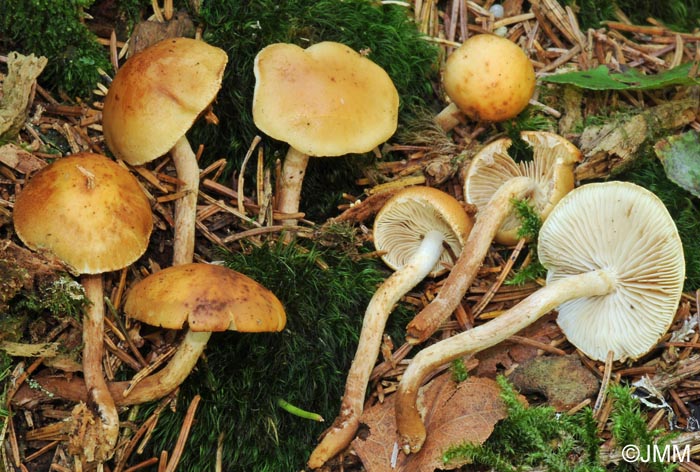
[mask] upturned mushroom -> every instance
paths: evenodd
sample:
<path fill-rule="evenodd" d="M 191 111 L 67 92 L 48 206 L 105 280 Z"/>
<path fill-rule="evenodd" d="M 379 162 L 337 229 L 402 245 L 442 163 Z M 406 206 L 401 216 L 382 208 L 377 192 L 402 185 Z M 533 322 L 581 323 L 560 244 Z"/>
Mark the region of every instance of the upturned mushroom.
<path fill-rule="evenodd" d="M 547 285 L 493 320 L 430 346 L 417 354 L 404 373 L 397 392 L 396 413 L 400 444 L 406 454 L 419 451 L 425 439 L 426 431 L 416 404 L 418 391 L 426 376 L 440 365 L 495 345 L 524 328 L 553 309 L 559 309 L 558 322 L 570 342 L 588 356 L 596 360 L 605 360 L 610 350 L 614 360 L 637 359 L 653 348 L 673 321 L 682 292 L 685 273 L 683 249 L 675 224 L 662 202 L 651 192 L 632 183 L 614 182 L 590 184 L 575 189 L 559 202 L 541 228 L 538 241 L 539 256 L 543 265 L 548 268 Z"/>
<path fill-rule="evenodd" d="M 277 198 L 277 208 L 281 213 L 293 214 L 298 212 L 302 183 L 310 156 L 323 157 L 369 152 L 392 136 L 397 128 L 399 99 L 398 93 L 390 77 L 380 66 L 343 44 L 328 41 L 318 43 L 304 49 L 293 44 L 277 43 L 265 47 L 256 56 L 254 70 L 256 81 L 253 100 L 253 118 L 257 127 L 270 137 L 288 143 L 290 147 L 284 160 Z M 287 218 L 284 224 L 293 225 L 296 220 Z"/>
<path fill-rule="evenodd" d="M 377 250 L 384 253 L 382 257 L 385 263 L 395 271 L 378 289 L 370 301 L 365 314 L 356 353 L 348 374 L 339 416 L 335 420 L 309 458 L 308 465 L 312 468 L 318 468 L 349 445 L 359 427 L 367 387 L 371 373 L 378 356 L 387 319 L 398 300 L 427 276 L 435 277 L 444 273 L 453 261 L 453 256 L 458 255 L 472 226 L 472 221 L 460 203 L 450 195 L 437 189 L 423 186 L 404 188 L 386 202 L 375 218 L 374 229 L 374 243 Z"/>
<path fill-rule="evenodd" d="M 413 344 L 425 341 L 455 309 L 473 281 L 493 240 L 508 244 L 516 243 L 519 224 L 512 210 L 512 199 L 527 199 L 541 218 L 545 218 L 561 198 L 574 187 L 573 167 L 581 158 L 581 153 L 572 143 L 554 133 L 527 131 L 521 133 L 521 138 L 533 148 L 533 161 L 514 162 L 506 153 L 511 145 L 511 139 L 500 139 L 484 147 L 472 160 L 465 181 L 465 196 L 468 202 L 477 205 L 476 221 L 463 250 L 437 295 L 407 326 L 407 340 Z"/>
<path fill-rule="evenodd" d="M 459 124 L 459 115 L 463 113 L 472 119 L 496 122 L 503 121 L 517 116 L 528 104 L 534 92 L 536 79 L 533 65 L 523 50 L 510 40 L 493 34 L 477 34 L 468 39 L 447 58 L 443 76 L 443 88 L 452 102 L 437 115 L 436 122 L 447 132 Z"/>
<path fill-rule="evenodd" d="M 153 225 L 150 205 L 137 180 L 124 168 L 104 156 L 90 153 L 82 153 L 59 159 L 35 174 L 17 196 L 13 216 L 15 230 L 18 236 L 29 248 L 39 251 L 47 251 L 72 268 L 76 274 L 82 274 L 81 281 L 90 304 L 84 316 L 83 325 L 83 373 L 88 395 L 88 405 L 98 416 L 101 427 L 94 430 L 94 442 L 86 442 L 83 453 L 86 460 L 102 462 L 111 457 L 117 440 L 119 423 L 117 410 L 102 373 L 104 307 L 102 273 L 117 270 L 130 265 L 145 252 Z"/>
<path fill-rule="evenodd" d="M 159 42 L 128 59 L 116 74 L 105 99 L 103 111 L 103 130 L 106 143 L 115 156 L 132 165 L 142 165 L 169 153 L 176 168 L 177 176 L 181 183 L 178 190 L 185 194 L 175 202 L 175 221 L 173 249 L 173 264 L 192 263 L 194 250 L 196 206 L 199 183 L 199 169 L 196 157 L 186 137 L 186 133 L 195 121 L 212 103 L 220 88 L 224 70 L 228 59 L 225 51 L 201 41 L 187 38 L 171 38 Z"/>
<path fill-rule="evenodd" d="M 286 316 L 283 306 L 271 291 L 245 275 L 223 266 L 201 263 L 192 263 L 170 267 L 154 273 L 134 284 L 127 295 L 123 310 L 127 316 L 153 326 L 177 330 L 186 328 L 186 332 L 175 353 L 164 368 L 133 385 L 118 383 L 111 389 L 119 391 L 118 404 L 137 404 L 161 398 L 175 389 L 189 374 L 197 362 L 213 332 L 231 331 L 248 332 L 279 332 L 286 326 Z"/>

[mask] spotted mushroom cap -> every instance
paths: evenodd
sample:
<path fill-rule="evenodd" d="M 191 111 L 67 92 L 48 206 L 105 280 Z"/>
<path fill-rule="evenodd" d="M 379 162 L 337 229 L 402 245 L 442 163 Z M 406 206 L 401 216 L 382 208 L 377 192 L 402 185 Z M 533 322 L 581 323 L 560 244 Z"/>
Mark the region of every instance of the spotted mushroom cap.
<path fill-rule="evenodd" d="M 368 152 L 391 137 L 397 128 L 399 99 L 398 93 L 390 77 L 380 66 L 343 44 L 327 41 L 315 44 L 305 49 L 292 44 L 276 43 L 263 48 L 256 56 L 254 70 L 256 81 L 253 102 L 253 118 L 257 127 L 272 138 L 286 142 L 299 152 L 312 156 L 338 156 L 347 154 Z"/>
<path fill-rule="evenodd" d="M 146 324 L 171 329 L 182 329 L 186 323 L 191 331 L 219 332 L 228 330 L 246 332 L 264 332 L 281 331 L 286 323 L 286 316 L 282 304 L 270 290 L 248 277 L 224 266 L 201 263 L 191 263 L 170 267 L 154 273 L 138 282 L 129 291 L 124 307 L 125 314 Z"/>
<path fill-rule="evenodd" d="M 606 183 L 587 184 L 576 189 L 562 199 L 544 223 L 539 234 L 538 251 L 541 262 L 548 270 L 547 281 L 551 282 L 572 275 L 600 269 L 606 270 L 615 280 L 615 288 L 610 294 L 576 299 L 562 304 L 559 308 L 558 322 L 569 341 L 592 359 L 604 361 L 609 350 L 614 351 L 614 360 L 636 359 L 647 353 L 666 332 L 674 318 L 683 288 L 685 269 L 683 249 L 674 221 L 661 201 L 652 192 L 632 183 L 611 181 Z"/>
<path fill-rule="evenodd" d="M 141 256 L 146 250 L 153 225 L 150 203 L 136 179 L 122 166 L 102 155 L 85 152 L 56 160 L 36 173 L 17 196 L 13 214 L 15 230 L 20 239 L 31 249 L 48 251 L 80 274 L 96 274 L 120 269 L 129 265 Z"/>
<path fill-rule="evenodd" d="M 215 98 L 220 88 L 225 67 L 228 59 L 225 51 L 199 40 L 187 38 L 169 38 L 156 43 L 128 59 L 116 74 L 105 99 L 103 111 L 103 130 L 106 143 L 115 156 L 133 165 L 140 165 L 151 161 L 167 153 L 192 125 L 197 118 Z"/>
<path fill-rule="evenodd" d="M 397 270 L 406 264 L 420 245 L 425 234 L 432 230 L 441 231 L 450 250 L 445 250 L 429 275 L 435 277 L 445 272 L 460 254 L 463 246 L 473 225 L 473 220 L 465 211 L 461 204 L 452 196 L 435 188 L 422 186 L 404 188 L 389 199 L 378 213 L 375 219 L 373 233 L 376 250 L 384 252 L 382 259 L 392 269 Z"/>
<path fill-rule="evenodd" d="M 477 34 L 468 39 L 447 58 L 443 79 L 443 83 L 446 93 L 463 113 L 473 119 L 498 122 L 517 116 L 528 104 L 535 90 L 536 80 L 533 64 L 522 49 L 516 44 L 508 39 L 492 34 Z"/>
<path fill-rule="evenodd" d="M 499 139 L 485 146 L 471 161 L 465 180 L 465 199 L 480 209 L 484 208 L 498 188 L 507 181 L 515 177 L 524 176 L 532 178 L 537 183 L 534 195 L 528 200 L 542 219 L 546 218 L 551 210 L 564 195 L 574 188 L 575 182 L 573 168 L 581 159 L 581 153 L 571 142 L 556 134 L 548 132 L 524 131 L 520 137 L 533 148 L 533 160 L 516 163 L 508 154 L 508 149 L 513 142 L 507 138 Z M 518 242 L 517 232 L 520 226 L 520 219 L 512 212 L 501 225 L 495 238 L 497 242 L 506 245 L 512 245 Z"/>

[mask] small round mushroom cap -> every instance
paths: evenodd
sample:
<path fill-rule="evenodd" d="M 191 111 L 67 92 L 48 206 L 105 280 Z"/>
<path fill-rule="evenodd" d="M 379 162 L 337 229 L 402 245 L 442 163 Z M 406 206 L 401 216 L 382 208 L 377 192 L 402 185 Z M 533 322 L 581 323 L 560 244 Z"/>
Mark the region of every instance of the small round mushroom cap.
<path fill-rule="evenodd" d="M 467 40 L 448 57 L 445 67 L 443 82 L 446 93 L 463 113 L 473 119 L 498 122 L 517 116 L 528 104 L 534 92 L 536 80 L 533 64 L 521 48 L 510 40 L 491 34 L 477 34 Z"/>
<path fill-rule="evenodd" d="M 129 265 L 141 256 L 146 250 L 153 224 L 150 204 L 138 182 L 126 169 L 105 156 L 84 152 L 57 160 L 36 173 L 17 196 L 13 214 L 15 230 L 20 239 L 30 248 L 36 250 L 46 250 L 81 274 L 96 274 L 120 269 Z"/>
<path fill-rule="evenodd" d="M 569 340 L 590 358 L 605 361 L 608 350 L 614 351 L 614 360 L 637 359 L 654 347 L 673 321 L 683 288 L 685 269 L 683 247 L 673 220 L 662 202 L 651 192 L 634 184 L 623 182 L 608 182 L 581 186 L 563 198 L 544 223 L 539 233 L 538 254 L 543 265 L 548 268 L 547 282 L 576 274 L 601 269 L 606 270 L 615 281 L 616 287 L 609 295 L 581 298 L 564 303 L 559 308 L 558 323 Z"/>
<path fill-rule="evenodd" d="M 410 260 L 420 245 L 425 234 L 432 230 L 440 231 L 444 236 L 445 243 L 449 246 L 450 251 L 443 251 L 440 258 L 429 275 L 433 277 L 443 274 L 454 262 L 453 257 L 458 257 L 473 225 L 472 219 L 458 201 L 450 195 L 432 187 L 416 186 L 403 189 L 388 200 L 376 216 L 373 230 L 375 249 L 386 253 L 381 258 L 392 270 L 398 270 Z"/>
<path fill-rule="evenodd" d="M 168 329 L 182 329 L 186 321 L 190 330 L 196 332 L 217 332 L 229 330 L 245 332 L 264 332 L 281 331 L 286 323 L 286 315 L 281 303 L 270 290 L 246 276 L 223 266 L 201 263 L 193 263 L 169 267 L 150 275 L 135 284 L 129 291 L 124 307 L 125 314 L 144 323 Z"/>
<path fill-rule="evenodd" d="M 523 131 L 520 137 L 531 146 L 533 151 L 533 160 L 516 163 L 508 154 L 508 149 L 513 142 L 507 138 L 499 139 L 485 146 L 471 161 L 465 180 L 465 200 L 480 209 L 485 207 L 495 192 L 506 182 L 515 177 L 524 176 L 534 179 L 537 185 L 534 195 L 530 198 L 530 202 L 541 218 L 545 219 L 551 210 L 561 198 L 574 188 L 575 182 L 573 168 L 575 164 L 581 160 L 581 153 L 571 142 L 560 136 L 549 132 Z M 502 224 L 495 237 L 496 242 L 506 245 L 512 245 L 518 242 L 517 233 L 521 223 L 517 215 L 510 214 Z"/>
<path fill-rule="evenodd" d="M 133 165 L 141 165 L 157 158 L 168 152 L 187 131 L 198 117 L 215 98 L 220 88 L 224 70 L 228 59 L 225 51 L 201 41 L 188 38 L 170 38 L 159 42 L 128 59 L 116 74 L 105 99 L 103 111 L 103 129 L 105 139 L 111 151 L 119 158 Z"/>
<path fill-rule="evenodd" d="M 338 156 L 347 154 L 368 152 L 391 137 L 397 128 L 399 99 L 398 93 L 390 77 L 380 66 L 346 46 L 335 42 L 321 42 L 304 49 L 292 44 L 276 43 L 263 48 L 256 56 L 254 70 L 256 81 L 253 102 L 253 116 L 256 126 L 270 137 L 287 143 L 299 152 L 312 156 Z"/>

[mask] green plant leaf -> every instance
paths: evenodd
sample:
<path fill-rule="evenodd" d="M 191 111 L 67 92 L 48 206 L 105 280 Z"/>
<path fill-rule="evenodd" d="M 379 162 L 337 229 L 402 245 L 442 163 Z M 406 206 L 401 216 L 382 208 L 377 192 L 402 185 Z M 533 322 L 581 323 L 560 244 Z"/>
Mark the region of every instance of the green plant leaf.
<path fill-rule="evenodd" d="M 630 69 L 621 73 L 612 73 L 604 64 L 590 70 L 563 73 L 541 78 L 544 82 L 574 85 L 580 88 L 595 90 L 641 90 L 656 89 L 674 85 L 694 85 L 700 83 L 698 79 L 690 74 L 695 63 L 689 62 L 655 75 L 643 75 L 636 69 Z"/>
<path fill-rule="evenodd" d="M 667 137 L 657 142 L 654 147 L 655 153 L 663 165 L 666 175 L 670 180 L 691 193 L 696 197 L 700 197 L 700 137 L 696 131 L 690 131 L 676 136 Z"/>

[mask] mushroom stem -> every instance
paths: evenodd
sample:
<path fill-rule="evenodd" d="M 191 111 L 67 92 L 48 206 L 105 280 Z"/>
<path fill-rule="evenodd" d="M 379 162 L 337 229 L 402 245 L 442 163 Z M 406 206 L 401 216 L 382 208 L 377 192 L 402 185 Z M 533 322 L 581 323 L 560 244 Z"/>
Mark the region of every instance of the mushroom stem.
<path fill-rule="evenodd" d="M 407 343 L 416 344 L 424 341 L 437 330 L 442 322 L 454 311 L 474 279 L 500 226 L 511 211 L 511 200 L 523 198 L 535 188 L 535 182 L 527 177 L 515 177 L 504 183 L 494 194 L 484 209 L 477 214 L 475 225 L 472 229 L 460 255 L 443 284 L 438 295 L 420 312 L 413 319 L 407 326 Z"/>
<path fill-rule="evenodd" d="M 85 291 L 86 298 L 91 302 L 83 319 L 83 373 L 88 394 L 86 401 L 91 409 L 96 411 L 102 423 L 99 435 L 101 441 L 97 443 L 97 448 L 93 455 L 97 461 L 102 462 L 108 459 L 113 455 L 118 437 L 119 427 L 119 418 L 113 397 L 109 390 L 102 371 L 103 344 L 104 328 L 103 278 L 101 274 L 82 275 L 81 282 Z"/>
<path fill-rule="evenodd" d="M 393 307 L 403 295 L 413 288 L 433 270 L 442 253 L 444 236 L 440 231 L 431 230 L 424 237 L 420 245 L 409 261 L 389 277 L 385 281 L 374 294 L 367 307 L 355 356 L 348 373 L 344 394 L 340 409 L 340 413 L 317 447 L 313 451 L 308 461 L 308 466 L 313 469 L 321 467 L 325 462 L 347 447 L 354 437 L 359 426 L 367 387 L 372 370 L 377 360 L 386 323 Z"/>
<path fill-rule="evenodd" d="M 199 185 L 199 169 L 196 156 L 184 134 L 176 143 L 170 151 L 171 156 L 176 169 L 178 179 L 183 183 L 178 190 L 185 194 L 175 202 L 175 221 L 173 249 L 173 265 L 185 264 L 193 261 L 195 241 L 196 217 L 196 208 Z"/>
<path fill-rule="evenodd" d="M 281 213 L 290 214 L 297 213 L 299 209 L 301 189 L 309 158 L 309 155 L 290 147 L 285 157 L 283 165 L 278 197 L 277 208 Z M 296 219 L 285 219 L 282 223 L 286 226 L 292 226 L 296 224 Z"/>
<path fill-rule="evenodd" d="M 437 124 L 446 132 L 450 131 L 460 123 L 460 118 L 463 114 L 456 104 L 452 102 L 436 115 L 434 119 Z"/>
<path fill-rule="evenodd" d="M 498 317 L 484 324 L 441 341 L 419 352 L 413 359 L 404 373 L 398 387 L 396 405 L 396 419 L 400 445 L 406 454 L 419 452 L 424 442 L 426 431 L 416 404 L 419 389 L 427 376 L 438 367 L 466 355 L 470 355 L 497 344 L 528 326 L 542 316 L 567 301 L 582 297 L 606 295 L 615 289 L 615 278 L 605 270 L 597 270 L 569 276 L 551 283 L 525 299 Z"/>
<path fill-rule="evenodd" d="M 124 392 L 129 386 L 129 382 L 116 382 L 109 385 L 110 390 L 114 396 L 117 405 L 130 405 L 139 404 L 159 399 L 176 389 L 191 372 L 205 348 L 211 336 L 211 332 L 195 332 L 188 329 L 185 336 L 173 356 L 164 368 L 140 381 L 126 396 Z"/>

